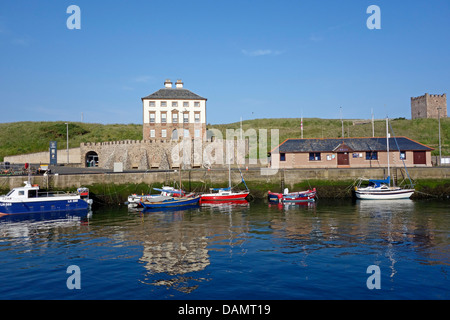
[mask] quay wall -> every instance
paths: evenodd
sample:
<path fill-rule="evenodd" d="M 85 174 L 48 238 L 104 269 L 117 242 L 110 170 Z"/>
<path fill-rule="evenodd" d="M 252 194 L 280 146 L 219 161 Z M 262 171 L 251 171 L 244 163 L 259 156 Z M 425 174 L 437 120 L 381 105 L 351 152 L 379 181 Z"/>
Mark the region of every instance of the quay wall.
<path fill-rule="evenodd" d="M 47 176 L 31 176 L 32 183 L 40 185 L 42 189 L 68 190 L 83 186 L 89 187 L 92 193 L 105 196 L 115 194 L 115 201 L 126 201 L 126 195 L 132 193 L 146 193 L 151 191 L 151 187 L 158 187 L 164 185 L 173 185 L 181 180 L 184 188 L 188 191 L 202 192 L 207 191 L 212 187 L 228 187 L 228 169 L 190 169 L 179 172 L 178 170 L 137 172 L 73 174 L 51 174 Z M 256 169 L 242 170 L 242 174 L 248 187 L 255 198 L 265 198 L 268 190 L 279 192 L 286 187 L 293 191 L 311 187 L 317 187 L 319 197 L 326 198 L 343 198 L 351 196 L 352 184 L 359 177 L 383 179 L 387 172 L 385 168 L 354 168 L 334 169 L 281 169 L 277 171 L 269 169 Z M 409 175 L 416 184 L 416 190 L 423 190 L 423 193 L 436 194 L 440 197 L 446 198 L 450 197 L 450 167 L 445 167 L 408 168 Z M 1 176 L 0 181 L 0 188 L 3 192 L 22 185 L 27 180 L 27 176 Z M 409 182 L 403 169 L 393 168 L 390 175 L 399 183 L 403 181 Z M 238 168 L 231 171 L 232 185 L 244 189 Z M 428 185 L 422 185 L 420 181 L 427 181 Z M 429 181 L 434 181 L 430 190 Z M 106 198 L 102 202 L 109 202 Z"/>

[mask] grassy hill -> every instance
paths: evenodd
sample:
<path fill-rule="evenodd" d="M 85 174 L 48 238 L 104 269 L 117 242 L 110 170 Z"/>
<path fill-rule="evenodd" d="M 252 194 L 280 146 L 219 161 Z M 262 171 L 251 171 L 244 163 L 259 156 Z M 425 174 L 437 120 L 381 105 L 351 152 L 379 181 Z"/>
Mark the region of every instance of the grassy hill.
<path fill-rule="evenodd" d="M 62 122 L 16 122 L 12 123 L 0 123 L 0 161 L 3 161 L 4 156 L 44 151 L 48 150 L 50 141 L 54 140 L 58 142 L 58 148 L 66 148 L 66 124 Z M 69 148 L 78 147 L 81 142 L 94 142 L 124 140 L 142 140 L 142 124 L 108 124 L 78 123 L 69 123 Z M 432 155 L 438 155 L 438 119 L 418 119 L 414 120 L 394 119 L 391 124 L 396 136 L 405 136 L 435 148 Z M 282 118 L 280 119 L 264 119 L 246 120 L 242 122 L 244 131 L 251 129 L 267 129 L 270 135 L 270 129 L 279 129 L 280 143 L 288 138 L 301 138 L 300 118 Z M 303 120 L 303 138 L 341 137 L 342 133 L 341 120 L 331 119 L 307 118 Z M 354 120 L 344 120 L 344 137 L 363 137 L 372 136 L 372 123 L 353 124 Z M 441 119 L 441 142 L 443 155 L 450 155 L 450 118 Z M 208 128 L 214 128 L 220 130 L 225 138 L 227 129 L 240 129 L 240 122 L 217 125 L 208 125 Z M 375 136 L 385 136 L 385 120 L 376 120 L 375 125 Z"/>

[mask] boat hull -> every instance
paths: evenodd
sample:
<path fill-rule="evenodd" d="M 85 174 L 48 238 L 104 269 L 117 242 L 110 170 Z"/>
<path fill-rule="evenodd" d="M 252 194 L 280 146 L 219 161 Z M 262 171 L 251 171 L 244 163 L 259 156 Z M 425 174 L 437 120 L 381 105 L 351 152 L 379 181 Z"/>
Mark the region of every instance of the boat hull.
<path fill-rule="evenodd" d="M 36 201 L 18 202 L 0 201 L 0 216 L 6 215 L 19 214 L 32 214 L 36 213 L 59 212 L 67 212 L 88 211 L 90 207 L 90 204 L 84 200 L 80 199 L 57 199 L 59 200 Z"/>
<path fill-rule="evenodd" d="M 141 202 L 141 204 L 145 209 L 164 208 L 171 208 L 187 206 L 198 205 L 200 199 L 199 195 L 195 197 L 183 198 L 176 197 L 178 198 L 173 197 L 173 198 L 158 202 L 154 201 L 150 202 Z"/>
<path fill-rule="evenodd" d="M 403 199 L 408 199 L 411 197 L 415 190 L 413 189 L 400 189 L 398 190 L 381 191 L 373 190 L 355 190 L 355 194 L 358 199 L 375 200 L 380 200 Z"/>
<path fill-rule="evenodd" d="M 270 202 L 283 203 L 294 203 L 311 202 L 315 201 L 316 190 L 309 190 L 308 191 L 296 192 L 285 194 L 278 193 L 268 192 L 268 199 Z"/>
<path fill-rule="evenodd" d="M 241 193 L 235 193 L 227 195 L 213 194 L 204 194 L 200 196 L 202 202 L 203 201 L 224 201 L 245 200 L 246 198 L 249 194 L 249 192 L 243 192 Z"/>

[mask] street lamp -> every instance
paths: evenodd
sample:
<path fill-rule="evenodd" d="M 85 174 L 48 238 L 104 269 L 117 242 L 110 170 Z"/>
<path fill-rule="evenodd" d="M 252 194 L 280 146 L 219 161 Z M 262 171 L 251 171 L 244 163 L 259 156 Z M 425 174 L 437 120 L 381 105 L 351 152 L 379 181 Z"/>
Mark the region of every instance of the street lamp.
<path fill-rule="evenodd" d="M 441 162 L 442 157 L 441 152 L 441 134 L 440 117 L 440 110 L 443 108 L 439 107 L 437 108 L 438 112 L 438 124 L 439 130 L 438 128 L 439 132 L 439 165 L 443 164 Z"/>
<path fill-rule="evenodd" d="M 67 150 L 66 148 L 67 158 L 67 164 L 69 164 L 69 140 L 68 127 L 68 123 L 64 123 L 66 124 L 66 135 L 67 139 L 66 146 Z"/>

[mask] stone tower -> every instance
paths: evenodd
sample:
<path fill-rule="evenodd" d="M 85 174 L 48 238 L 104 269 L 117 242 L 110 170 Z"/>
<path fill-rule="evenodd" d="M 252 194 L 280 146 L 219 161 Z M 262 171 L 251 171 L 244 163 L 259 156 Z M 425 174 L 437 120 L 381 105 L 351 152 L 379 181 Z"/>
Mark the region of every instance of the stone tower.
<path fill-rule="evenodd" d="M 440 107 L 439 113 L 441 118 L 447 117 L 447 108 L 446 95 L 445 93 L 441 95 L 435 94 L 427 94 L 417 97 L 411 97 L 411 119 L 426 118 L 438 118 L 438 108 Z"/>

